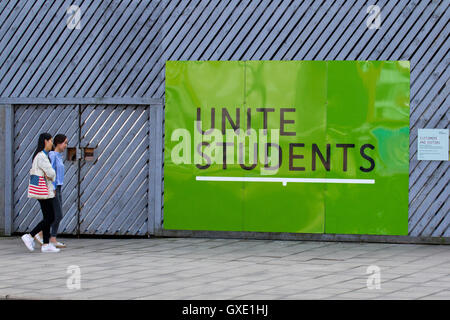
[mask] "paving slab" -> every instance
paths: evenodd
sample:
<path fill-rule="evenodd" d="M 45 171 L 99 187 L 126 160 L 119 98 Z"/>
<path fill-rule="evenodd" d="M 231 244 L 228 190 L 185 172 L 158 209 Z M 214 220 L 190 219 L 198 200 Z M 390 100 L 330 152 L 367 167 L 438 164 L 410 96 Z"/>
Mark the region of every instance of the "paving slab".
<path fill-rule="evenodd" d="M 126 239 L 60 238 L 69 246 L 56 254 L 45 254 L 37 250 L 29 253 L 18 236 L 0 237 L 0 298 L 39 299 L 201 299 L 225 300 L 234 299 L 256 300 L 295 299 L 450 299 L 450 245 L 417 245 L 407 244 L 305 241 L 175 238 Z M 380 289 L 368 289 L 368 266 L 379 266 Z M 76 276 L 73 267 L 78 268 L 80 289 L 73 287 Z"/>

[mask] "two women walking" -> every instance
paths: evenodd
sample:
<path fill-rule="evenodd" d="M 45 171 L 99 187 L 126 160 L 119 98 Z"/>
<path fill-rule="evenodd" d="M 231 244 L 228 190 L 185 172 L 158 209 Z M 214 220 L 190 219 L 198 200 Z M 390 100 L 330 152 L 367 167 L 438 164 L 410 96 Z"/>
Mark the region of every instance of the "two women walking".
<path fill-rule="evenodd" d="M 34 251 L 35 244 L 34 237 L 41 245 L 41 252 L 58 252 L 66 245 L 56 240 L 57 232 L 62 216 L 62 203 L 61 188 L 63 184 L 64 174 L 64 167 L 62 155 L 67 145 L 67 138 L 63 135 L 59 134 L 55 136 L 54 143 L 52 136 L 48 133 L 44 133 L 39 136 L 37 148 L 33 155 L 32 162 L 32 167 L 30 171 L 30 181 L 28 191 L 28 197 L 33 198 L 38 200 L 43 214 L 43 220 L 28 234 L 22 235 L 22 240 L 30 251 Z M 52 150 L 55 143 L 55 151 Z"/>

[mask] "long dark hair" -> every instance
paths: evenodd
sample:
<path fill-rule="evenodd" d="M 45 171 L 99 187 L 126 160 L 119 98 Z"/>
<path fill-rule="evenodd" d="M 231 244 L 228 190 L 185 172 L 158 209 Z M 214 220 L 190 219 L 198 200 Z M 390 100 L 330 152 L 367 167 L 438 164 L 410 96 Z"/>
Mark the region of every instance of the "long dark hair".
<path fill-rule="evenodd" d="M 53 141 L 53 145 L 52 150 L 56 150 L 55 149 L 58 144 L 64 143 L 64 141 L 68 138 L 63 134 L 58 134 L 54 137 Z"/>
<path fill-rule="evenodd" d="M 47 133 L 43 133 L 39 136 L 36 150 L 33 155 L 32 160 L 34 160 L 34 159 L 37 154 L 45 149 L 45 140 L 49 140 L 52 138 L 51 134 Z"/>

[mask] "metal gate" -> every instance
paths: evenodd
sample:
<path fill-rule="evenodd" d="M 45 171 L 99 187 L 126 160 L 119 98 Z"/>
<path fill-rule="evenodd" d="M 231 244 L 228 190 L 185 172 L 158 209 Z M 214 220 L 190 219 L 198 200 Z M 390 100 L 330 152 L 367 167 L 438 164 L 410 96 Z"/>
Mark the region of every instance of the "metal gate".
<path fill-rule="evenodd" d="M 40 207 L 36 200 L 27 198 L 28 177 L 31 161 L 38 135 L 43 132 L 50 132 L 53 136 L 59 133 L 65 134 L 69 141 L 65 156 L 65 177 L 63 189 L 63 218 L 58 232 L 65 234 L 128 235 L 148 235 L 149 199 L 149 115 L 149 106 L 133 105 L 21 105 L 14 108 L 14 197 L 13 232 L 28 232 L 41 220 Z"/>

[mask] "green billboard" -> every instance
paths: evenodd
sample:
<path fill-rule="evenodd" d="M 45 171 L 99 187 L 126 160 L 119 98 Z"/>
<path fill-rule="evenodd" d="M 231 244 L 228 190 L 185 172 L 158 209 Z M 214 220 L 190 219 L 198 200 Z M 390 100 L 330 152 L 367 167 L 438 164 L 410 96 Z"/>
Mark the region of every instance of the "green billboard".
<path fill-rule="evenodd" d="M 164 229 L 191 230 L 359 234 L 403 235 L 408 233 L 409 121 L 409 62 L 405 61 L 167 61 L 166 67 L 164 186 Z"/>

